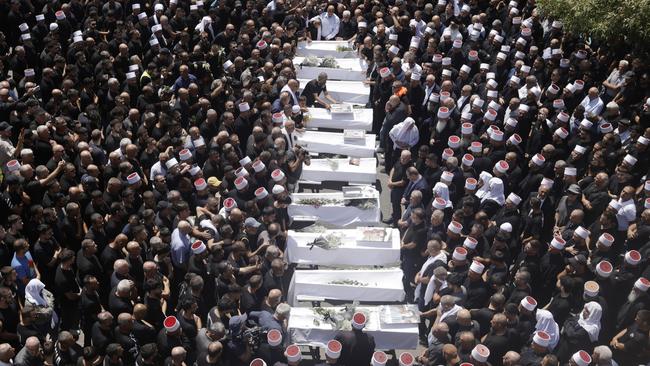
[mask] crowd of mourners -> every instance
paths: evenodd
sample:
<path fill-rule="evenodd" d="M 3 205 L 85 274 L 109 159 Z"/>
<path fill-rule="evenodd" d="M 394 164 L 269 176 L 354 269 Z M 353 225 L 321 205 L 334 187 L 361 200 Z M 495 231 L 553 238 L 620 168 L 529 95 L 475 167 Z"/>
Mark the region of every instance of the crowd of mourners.
<path fill-rule="evenodd" d="M 0 203 L 0 365 L 193 365 L 252 366 L 318 363 L 348 366 L 385 365 L 386 359 L 375 352 L 373 336 L 363 331 L 365 317 L 355 314 L 350 331 L 340 331 L 314 361 L 302 360 L 288 332 L 287 291 L 292 269 L 285 261 L 287 231 L 293 223 L 287 208 L 310 154 L 295 138 L 308 125 L 308 107 L 328 108 L 337 101 L 327 91 L 326 73 L 300 86 L 293 61 L 299 41 L 344 40 L 368 65 L 366 81 L 381 165 L 388 177 L 391 216 L 384 221 L 401 233 L 400 257 L 406 300 L 421 310 L 420 349 L 399 361 L 400 365 L 633 366 L 650 362 L 650 266 L 650 154 L 650 95 L 647 60 L 613 45 L 565 31 L 561 22 L 542 15 L 533 1 L 441 0 L 337 1 L 165 0 L 84 1 L 2 0 L 0 6 L 0 157 L 2 194 Z"/>

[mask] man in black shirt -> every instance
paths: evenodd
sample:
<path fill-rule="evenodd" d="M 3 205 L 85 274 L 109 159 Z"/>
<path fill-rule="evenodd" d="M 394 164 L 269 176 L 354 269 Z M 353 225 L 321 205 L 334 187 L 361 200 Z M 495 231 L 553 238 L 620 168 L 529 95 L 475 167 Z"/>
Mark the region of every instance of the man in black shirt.
<path fill-rule="evenodd" d="M 101 310 L 101 304 L 98 292 L 99 284 L 96 277 L 90 275 L 86 275 L 83 280 L 84 285 L 80 295 L 79 304 L 79 309 L 81 320 L 81 329 L 84 334 L 84 346 L 90 345 L 92 328 L 93 324 L 98 320 L 97 317 Z"/>
<path fill-rule="evenodd" d="M 113 320 L 114 318 L 111 313 L 105 311 L 97 314 L 97 320 L 92 327 L 91 334 L 92 340 L 92 344 L 98 354 L 103 355 L 105 354 L 106 348 L 108 345 L 114 341 L 113 324 Z"/>
<path fill-rule="evenodd" d="M 55 295 L 56 295 L 60 306 L 61 324 L 61 329 L 68 330 L 75 329 L 79 329 L 79 310 L 80 289 L 73 267 L 75 260 L 75 255 L 73 251 L 69 249 L 63 249 L 59 256 L 60 264 L 56 270 L 54 282 Z"/>
<path fill-rule="evenodd" d="M 132 292 L 133 282 L 129 280 L 124 279 L 120 280 L 116 287 L 111 292 L 109 296 L 108 305 L 108 309 L 114 317 L 119 315 L 121 313 L 132 313 L 133 308 L 133 304 L 130 297 Z"/>
<path fill-rule="evenodd" d="M 240 309 L 243 313 L 247 313 L 247 314 L 251 311 L 259 311 L 260 307 L 263 297 L 261 293 L 262 281 L 262 277 L 259 275 L 253 275 L 249 280 L 248 284 L 241 293 L 240 302 Z"/>
<path fill-rule="evenodd" d="M 96 278 L 102 278 L 104 274 L 102 266 L 96 254 L 98 248 L 95 242 L 91 239 L 84 239 L 81 244 L 81 249 L 77 252 L 76 261 L 77 270 L 79 282 L 83 282 L 85 277 L 88 275 L 94 276 Z"/>
<path fill-rule="evenodd" d="M 134 320 L 132 315 L 127 313 L 118 314 L 117 325 L 114 330 L 115 342 L 121 345 L 124 350 L 122 357 L 125 364 L 132 364 L 134 363 L 138 353 L 138 345 L 132 333 Z"/>
<path fill-rule="evenodd" d="M 0 329 L 0 342 L 6 342 L 18 347 L 18 337 L 16 333 L 18 323 L 19 315 L 14 297 L 10 289 L 6 287 L 0 287 L 0 322 L 2 326 Z"/>
<path fill-rule="evenodd" d="M 402 280 L 406 294 L 406 302 L 413 302 L 415 286 L 415 276 L 424 262 L 426 245 L 426 239 L 427 235 L 425 223 L 425 213 L 423 209 L 417 207 L 411 214 L 411 223 L 404 234 L 400 248 L 401 266 L 403 273 L 403 278 Z"/>
<path fill-rule="evenodd" d="M 54 238 L 52 229 L 47 224 L 40 224 L 37 228 L 39 235 L 38 240 L 34 246 L 34 259 L 43 282 L 47 288 L 52 288 L 55 273 L 61 251 L 61 248 Z"/>
<path fill-rule="evenodd" d="M 396 226 L 401 216 L 401 200 L 403 196 L 405 188 L 408 182 L 407 176 L 406 172 L 408 168 L 412 166 L 411 153 L 407 150 L 402 150 L 399 161 L 395 163 L 389 173 L 390 173 L 387 185 L 390 190 L 390 197 L 392 209 L 392 214 L 390 218 L 384 221 L 384 223 Z"/>
<path fill-rule="evenodd" d="M 631 365 L 642 364 L 646 362 L 648 358 L 648 333 L 650 330 L 650 310 L 638 310 L 633 324 L 619 332 L 612 340 L 610 344 L 614 350 L 615 354 L 615 359 L 622 365 Z"/>
<path fill-rule="evenodd" d="M 484 339 L 480 342 L 490 349 L 490 355 L 488 359 L 488 362 L 493 365 L 500 365 L 502 362 L 502 358 L 508 350 L 510 350 L 512 345 L 513 335 L 507 327 L 507 320 L 505 314 L 495 314 L 491 321 L 491 330 Z"/>
<path fill-rule="evenodd" d="M 301 96 L 305 96 L 307 106 L 325 108 L 329 109 L 331 104 L 337 103 L 337 101 L 329 95 L 326 87 L 327 77 L 327 73 L 319 73 L 318 78 L 310 81 L 306 84 L 302 92 Z M 319 94 L 323 93 L 325 98 L 321 98 Z"/>

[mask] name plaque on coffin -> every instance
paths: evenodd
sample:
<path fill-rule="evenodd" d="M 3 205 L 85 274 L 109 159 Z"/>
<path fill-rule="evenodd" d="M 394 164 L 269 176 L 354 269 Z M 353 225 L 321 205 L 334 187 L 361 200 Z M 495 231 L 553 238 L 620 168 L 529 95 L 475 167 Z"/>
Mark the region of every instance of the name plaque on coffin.
<path fill-rule="evenodd" d="M 365 140 L 366 134 L 365 130 L 353 129 L 345 129 L 343 133 L 344 137 L 344 143 L 348 144 L 361 145 L 365 145 L 366 141 Z"/>
<path fill-rule="evenodd" d="M 393 230 L 389 228 L 379 227 L 358 227 L 357 232 L 358 236 L 356 242 L 357 246 L 371 247 L 380 248 L 388 248 L 392 247 L 393 243 L 393 237 L 392 239 Z"/>
<path fill-rule="evenodd" d="M 352 105 L 347 103 L 339 103 L 330 105 L 330 112 L 333 118 L 343 118 L 354 119 L 354 110 Z"/>

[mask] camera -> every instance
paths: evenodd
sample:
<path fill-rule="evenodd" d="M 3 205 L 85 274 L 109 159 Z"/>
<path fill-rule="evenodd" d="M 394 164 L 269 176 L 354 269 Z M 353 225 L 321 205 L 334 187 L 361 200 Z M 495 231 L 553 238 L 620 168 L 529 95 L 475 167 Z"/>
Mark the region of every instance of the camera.
<path fill-rule="evenodd" d="M 296 155 L 299 157 L 304 158 L 302 159 L 306 162 L 310 161 L 310 157 L 309 153 L 305 148 L 300 145 L 295 145 L 296 151 Z"/>
<path fill-rule="evenodd" d="M 261 327 L 255 326 L 245 330 L 239 334 L 232 337 L 233 342 L 243 345 L 247 345 L 254 352 L 258 349 L 262 341 L 262 340 L 266 340 L 267 331 L 263 331 Z"/>

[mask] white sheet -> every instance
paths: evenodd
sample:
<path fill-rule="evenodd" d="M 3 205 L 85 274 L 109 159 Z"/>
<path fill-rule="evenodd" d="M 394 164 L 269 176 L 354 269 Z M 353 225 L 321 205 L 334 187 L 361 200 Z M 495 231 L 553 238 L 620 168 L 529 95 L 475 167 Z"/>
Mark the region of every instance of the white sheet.
<path fill-rule="evenodd" d="M 351 206 L 328 205 L 324 206 L 317 206 L 300 204 L 296 203 L 302 199 L 317 198 L 334 199 L 343 200 L 343 192 L 319 193 L 296 193 L 292 194 L 292 203 L 288 207 L 288 213 L 290 217 L 299 216 L 307 216 L 316 217 L 320 221 L 341 227 L 364 224 L 374 225 L 379 223 L 381 213 L 379 197 L 379 192 L 371 187 L 367 187 L 376 203 L 374 208 L 364 209 Z"/>
<path fill-rule="evenodd" d="M 297 56 L 305 57 L 309 56 L 322 57 L 347 58 L 357 58 L 357 52 L 353 50 L 351 51 L 338 51 L 336 47 L 351 47 L 347 41 L 313 41 L 311 42 L 299 42 L 297 48 Z"/>
<path fill-rule="evenodd" d="M 356 242 L 361 239 L 361 231 L 357 229 L 341 229 L 339 230 L 329 230 L 323 233 L 306 233 L 289 230 L 285 255 L 289 263 L 312 265 L 345 266 L 382 266 L 393 265 L 399 263 L 400 241 L 398 229 L 392 229 L 391 242 L 388 247 L 382 248 L 367 246 Z M 342 236 L 341 245 L 334 249 L 326 250 L 309 244 L 320 236 L 325 236 L 333 233 Z"/>
<path fill-rule="evenodd" d="M 306 128 L 313 128 L 346 129 L 358 129 L 370 132 L 372 129 L 373 113 L 373 109 L 362 108 L 354 109 L 354 115 L 352 116 L 344 114 L 332 115 L 326 108 L 309 108 L 309 118 L 306 124 Z"/>
<path fill-rule="evenodd" d="M 368 315 L 368 321 L 364 331 L 374 337 L 377 349 L 385 350 L 404 349 L 409 349 L 416 350 L 418 343 L 418 324 L 386 324 L 380 320 L 380 306 L 357 307 Z M 329 322 L 319 321 L 319 325 L 314 325 L 314 319 L 318 318 L 310 308 L 293 307 L 291 311 L 288 327 L 292 342 L 301 345 L 308 345 L 316 347 L 325 347 L 328 341 L 332 339 L 336 336 L 337 332 Z M 325 309 L 331 309 L 340 310 L 342 307 L 328 307 Z"/>
<path fill-rule="evenodd" d="M 337 181 L 353 183 L 361 183 L 374 184 L 377 178 L 376 167 L 377 162 L 375 158 L 363 158 L 359 160 L 359 165 L 353 165 L 349 164 L 349 159 L 312 159 L 309 166 L 303 164 L 301 180 L 318 182 L 327 181 Z M 332 166 L 329 162 L 334 162 L 338 164 L 337 170 L 332 170 Z"/>
<path fill-rule="evenodd" d="M 304 147 L 310 152 L 317 153 L 326 153 L 344 155 L 351 157 L 366 158 L 370 158 L 374 156 L 375 150 L 375 142 L 376 136 L 373 134 L 365 134 L 365 145 L 345 144 L 343 133 L 312 131 L 306 131 L 304 132 L 295 134 L 298 143 Z"/>
<path fill-rule="evenodd" d="M 292 306 L 296 306 L 298 296 L 314 296 L 332 300 L 370 302 L 402 302 L 405 295 L 402 282 L 402 271 L 398 268 L 392 269 L 356 270 L 296 270 L 292 278 L 287 298 Z M 330 284 L 331 281 L 354 280 L 367 284 L 367 286 L 360 286 L 336 284 Z"/>
<path fill-rule="evenodd" d="M 322 72 L 327 73 L 329 80 L 358 81 L 366 80 L 367 63 L 363 59 L 357 58 L 343 58 L 335 59 L 339 68 L 330 68 L 314 66 L 300 66 L 304 59 L 304 57 L 296 57 L 292 60 L 296 68 L 297 77 L 301 79 L 315 79 Z M 319 58 L 321 63 L 324 58 Z"/>
<path fill-rule="evenodd" d="M 349 81 L 327 80 L 326 87 L 330 95 L 339 103 L 349 103 L 365 105 L 369 100 L 370 89 L 369 86 L 365 85 L 360 81 Z M 301 94 L 303 87 L 312 79 L 299 79 L 300 85 L 301 86 L 300 90 Z"/>

